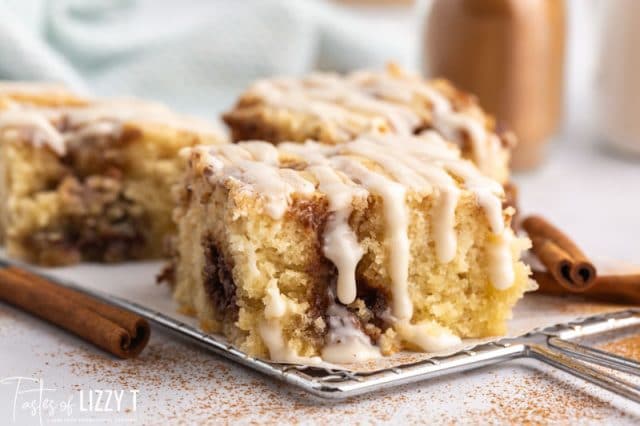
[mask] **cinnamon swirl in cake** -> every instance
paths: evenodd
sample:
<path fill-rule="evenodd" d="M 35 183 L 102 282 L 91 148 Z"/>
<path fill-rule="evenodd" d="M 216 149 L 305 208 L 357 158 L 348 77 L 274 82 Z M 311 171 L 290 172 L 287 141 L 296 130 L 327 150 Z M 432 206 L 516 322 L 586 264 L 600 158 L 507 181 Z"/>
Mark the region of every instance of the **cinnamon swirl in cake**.
<path fill-rule="evenodd" d="M 178 151 L 184 147 L 220 141 L 217 130 L 208 125 L 178 116 L 163 106 L 131 100 L 95 101 L 84 100 L 67 93 L 64 89 L 0 83 L 0 199 L 0 222 L 8 255 L 41 265 L 66 265 L 82 260 L 107 262 L 156 257 L 162 255 L 164 238 L 176 230 L 170 217 L 174 205 L 169 190 L 179 176 Z"/>
<path fill-rule="evenodd" d="M 250 354 L 282 362 L 348 362 L 364 360 L 406 349 L 436 352 L 461 343 L 459 339 L 503 334 L 513 306 L 529 287 L 528 269 L 518 258 L 529 242 L 514 235 L 508 223 L 515 210 L 502 207 L 504 193 L 501 184 L 480 172 L 472 162 L 462 158 L 457 147 L 445 141 L 437 132 L 427 131 L 421 136 L 373 133 L 356 137 L 335 146 L 316 142 L 271 144 L 260 141 L 185 149 L 187 171 L 177 193 L 178 205 L 175 214 L 178 230 L 175 265 L 174 296 L 186 310 L 198 316 L 205 330 L 223 332 L 233 344 Z"/>
<path fill-rule="evenodd" d="M 497 133 L 494 120 L 479 107 L 474 97 L 457 89 L 445 80 L 426 80 L 406 72 L 396 66 L 389 66 L 385 72 L 358 71 L 344 76 L 330 73 L 317 73 L 301 78 L 277 78 L 256 81 L 241 97 L 234 108 L 223 116 L 236 141 L 256 139 L 277 143 L 284 141 L 303 142 L 310 138 L 330 145 L 350 141 L 367 132 L 394 133 L 401 136 L 418 135 L 429 130 L 436 131 L 446 139 L 458 143 L 464 157 L 472 160 L 483 173 L 504 184 L 508 179 L 510 149 L 515 139 L 511 133 Z"/>

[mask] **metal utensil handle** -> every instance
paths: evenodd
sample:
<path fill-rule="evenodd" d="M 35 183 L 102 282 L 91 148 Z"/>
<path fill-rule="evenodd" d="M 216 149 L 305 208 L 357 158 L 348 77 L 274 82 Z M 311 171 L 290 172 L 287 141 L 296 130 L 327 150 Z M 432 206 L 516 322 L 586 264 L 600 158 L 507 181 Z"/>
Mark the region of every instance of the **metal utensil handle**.
<path fill-rule="evenodd" d="M 548 339 L 548 345 L 566 354 L 583 360 L 589 362 L 616 370 L 635 376 L 640 376 L 640 363 L 633 360 L 604 351 L 557 338 L 558 337 L 552 337 Z"/>
<path fill-rule="evenodd" d="M 595 384 L 612 392 L 629 399 L 640 404 L 640 387 L 626 380 L 607 375 L 597 369 L 590 366 L 586 363 L 575 359 L 569 356 L 564 353 L 542 345 L 534 344 L 529 346 L 529 355 L 534 358 L 554 367 Z"/>

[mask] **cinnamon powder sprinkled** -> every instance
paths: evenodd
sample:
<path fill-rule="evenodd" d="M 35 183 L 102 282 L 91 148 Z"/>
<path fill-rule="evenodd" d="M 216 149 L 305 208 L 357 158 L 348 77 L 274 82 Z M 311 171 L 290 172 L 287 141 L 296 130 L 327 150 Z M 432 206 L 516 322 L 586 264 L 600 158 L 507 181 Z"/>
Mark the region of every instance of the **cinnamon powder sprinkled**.
<path fill-rule="evenodd" d="M 570 296 L 556 297 L 553 298 L 558 311 L 567 314 L 574 314 L 581 317 L 625 310 L 636 307 L 632 305 L 617 304 L 592 301 L 577 295 L 568 295 Z"/>
<path fill-rule="evenodd" d="M 36 320 L 16 312 L 17 317 L 8 332 L 17 346 L 16 353 L 34 352 L 39 364 L 27 371 L 11 372 L 42 377 L 52 386 L 70 391 L 92 388 L 139 389 L 140 400 L 137 412 L 125 414 L 147 424 L 204 423 L 227 424 L 277 423 L 282 424 L 311 423 L 315 424 L 358 423 L 514 424 L 572 424 L 578 419 L 584 423 L 597 423 L 613 418 L 631 424 L 640 422 L 633 412 L 623 412 L 608 403 L 609 394 L 593 391 L 596 387 L 579 382 L 575 385 L 536 369 L 509 364 L 471 373 L 460 374 L 349 399 L 343 402 L 322 402 L 289 385 L 275 381 L 224 360 L 157 329 L 147 349 L 136 359 L 124 361 L 114 359 L 63 333 L 53 333 Z M 41 335 L 44 341 L 34 340 L 34 330 Z M 20 339 L 28 330 L 30 339 Z M 0 375 L 10 372 L 2 370 Z"/>
<path fill-rule="evenodd" d="M 640 361 L 640 334 L 631 336 L 616 340 L 599 346 L 600 349 L 622 356 L 628 358 Z"/>
<path fill-rule="evenodd" d="M 597 421 L 605 419 L 613 414 L 619 418 L 625 418 L 626 414 L 613 408 L 609 403 L 567 383 L 556 379 L 544 373 L 537 372 L 524 377 L 508 378 L 499 382 L 493 382 L 486 386 L 482 396 L 490 400 L 491 408 L 468 412 L 468 418 L 473 419 L 472 423 L 536 425 L 541 424 L 566 424 L 571 423 L 578 419 L 582 421 Z M 505 393 L 505 386 L 512 390 Z"/>
<path fill-rule="evenodd" d="M 152 340 L 140 358 L 124 362 L 106 357 L 88 348 L 44 353 L 53 366 L 67 368 L 81 383 L 83 378 L 98 379 L 103 386 L 121 389 L 139 389 L 145 400 L 137 414 L 137 419 L 165 419 L 169 424 L 183 422 L 210 422 L 228 424 L 239 422 L 293 424 L 309 422 L 320 424 L 335 424 L 335 419 L 341 418 L 345 421 L 369 419 L 378 422 L 436 422 L 440 424 L 568 424 L 577 419 L 596 422 L 612 417 L 632 419 L 603 400 L 562 381 L 535 370 L 524 369 L 504 370 L 493 369 L 480 373 L 492 378 L 478 389 L 469 385 L 464 374 L 425 383 L 349 399 L 344 402 L 325 402 L 312 399 L 303 392 L 286 384 L 277 382 L 229 363 L 195 347 L 178 341 L 161 341 L 156 338 Z M 451 402 L 455 402 L 455 408 L 443 411 Z M 396 411 L 402 409 L 404 414 L 399 418 Z"/>

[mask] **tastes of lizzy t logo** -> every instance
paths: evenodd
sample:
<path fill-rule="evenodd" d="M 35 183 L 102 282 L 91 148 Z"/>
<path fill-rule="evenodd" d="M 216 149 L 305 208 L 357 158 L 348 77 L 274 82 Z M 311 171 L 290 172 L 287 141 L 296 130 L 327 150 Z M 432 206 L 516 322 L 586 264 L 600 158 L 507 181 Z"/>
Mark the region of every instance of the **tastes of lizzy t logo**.
<path fill-rule="evenodd" d="M 15 423 L 28 421 L 42 425 L 46 423 L 76 423 L 82 421 L 115 420 L 119 422 L 134 421 L 136 417 L 129 417 L 137 411 L 137 400 L 138 390 L 93 389 L 83 390 L 65 394 L 53 388 L 46 386 L 43 379 L 16 376 L 1 379 L 0 384 L 4 385 L 2 390 L 1 396 L 7 395 L 7 401 L 0 401 L 0 416 Z"/>

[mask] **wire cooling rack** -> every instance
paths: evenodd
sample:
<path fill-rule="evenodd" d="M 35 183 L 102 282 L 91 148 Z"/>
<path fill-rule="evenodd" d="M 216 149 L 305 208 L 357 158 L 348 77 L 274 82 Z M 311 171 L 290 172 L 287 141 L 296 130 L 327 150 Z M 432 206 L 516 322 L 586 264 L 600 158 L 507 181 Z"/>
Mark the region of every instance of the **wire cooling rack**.
<path fill-rule="evenodd" d="M 306 366 L 273 363 L 252 357 L 230 345 L 220 336 L 207 334 L 192 326 L 136 303 L 100 292 L 87 289 L 70 282 L 47 276 L 52 281 L 137 313 L 153 323 L 173 332 L 221 356 L 271 377 L 293 385 L 321 398 L 337 400 L 380 390 L 491 365 L 510 360 L 526 358 L 538 360 L 588 381 L 634 401 L 640 403 L 640 386 L 616 374 L 611 374 L 600 367 L 640 377 L 640 363 L 576 343 L 577 339 L 629 328 L 640 325 L 640 308 L 593 316 L 533 331 L 518 338 L 511 338 L 485 344 L 445 357 L 438 357 L 365 373 Z"/>

